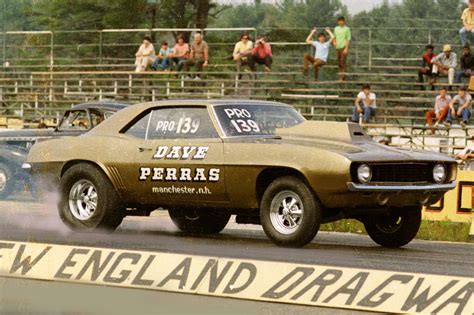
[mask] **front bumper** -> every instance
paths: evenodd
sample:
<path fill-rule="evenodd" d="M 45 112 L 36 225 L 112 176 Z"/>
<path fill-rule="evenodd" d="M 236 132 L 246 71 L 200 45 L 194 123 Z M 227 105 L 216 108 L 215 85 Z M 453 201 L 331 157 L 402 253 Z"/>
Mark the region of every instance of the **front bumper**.
<path fill-rule="evenodd" d="M 422 193 L 433 192 L 443 192 L 448 191 L 455 188 L 457 184 L 455 180 L 447 184 L 438 184 L 416 185 L 391 185 L 361 184 L 350 182 L 346 183 L 349 191 L 356 192 L 365 192 L 369 193 L 374 192 L 390 192 L 394 193 L 403 192 L 418 192 Z"/>

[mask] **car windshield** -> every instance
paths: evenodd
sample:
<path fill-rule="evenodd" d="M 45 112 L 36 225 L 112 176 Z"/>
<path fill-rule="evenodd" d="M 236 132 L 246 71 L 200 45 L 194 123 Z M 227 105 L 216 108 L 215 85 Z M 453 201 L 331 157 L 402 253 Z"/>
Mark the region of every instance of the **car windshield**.
<path fill-rule="evenodd" d="M 276 128 L 289 128 L 304 122 L 306 120 L 295 109 L 289 106 L 277 105 L 268 105 L 236 104 L 234 105 L 218 105 L 214 106 L 217 118 L 226 136 L 246 136 L 275 135 Z"/>

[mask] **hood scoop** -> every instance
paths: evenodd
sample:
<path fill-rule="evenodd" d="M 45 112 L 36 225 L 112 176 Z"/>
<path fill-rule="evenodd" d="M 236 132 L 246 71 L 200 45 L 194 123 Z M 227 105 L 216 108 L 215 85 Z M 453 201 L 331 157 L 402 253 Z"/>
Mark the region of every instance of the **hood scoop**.
<path fill-rule="evenodd" d="M 358 124 L 350 123 L 334 122 L 312 121 L 308 121 L 290 128 L 277 129 L 276 134 L 284 138 L 303 138 L 324 140 L 337 141 L 349 143 L 357 141 L 366 141 L 371 139 Z"/>

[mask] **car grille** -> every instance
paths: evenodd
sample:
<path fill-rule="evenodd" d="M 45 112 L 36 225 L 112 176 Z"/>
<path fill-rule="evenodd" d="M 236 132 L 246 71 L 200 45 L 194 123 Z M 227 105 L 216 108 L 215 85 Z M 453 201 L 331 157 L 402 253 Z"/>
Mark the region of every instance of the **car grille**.
<path fill-rule="evenodd" d="M 413 163 L 409 164 L 371 164 L 372 172 L 372 182 L 434 182 L 432 172 L 434 165 L 430 163 Z"/>

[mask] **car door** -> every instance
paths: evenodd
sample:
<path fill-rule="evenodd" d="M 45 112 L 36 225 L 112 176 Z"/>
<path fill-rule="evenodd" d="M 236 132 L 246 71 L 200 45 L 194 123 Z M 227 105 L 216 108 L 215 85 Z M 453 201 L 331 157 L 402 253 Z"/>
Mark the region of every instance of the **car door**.
<path fill-rule="evenodd" d="M 145 203 L 168 204 L 198 204 L 228 202 L 224 181 L 224 170 L 223 143 L 218 135 L 209 115 L 208 109 L 204 106 L 183 106 L 179 107 L 162 107 L 151 110 L 143 119 L 142 125 L 146 123 L 146 134 L 137 149 L 134 160 L 137 170 L 137 180 L 135 187 L 140 202 Z"/>

